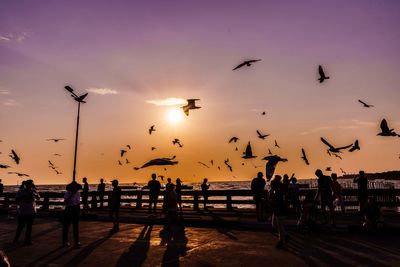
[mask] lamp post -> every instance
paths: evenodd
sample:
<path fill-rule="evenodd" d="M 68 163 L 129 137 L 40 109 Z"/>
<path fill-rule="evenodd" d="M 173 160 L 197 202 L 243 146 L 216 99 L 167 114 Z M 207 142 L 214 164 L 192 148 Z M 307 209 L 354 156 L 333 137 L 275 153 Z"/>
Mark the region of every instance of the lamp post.
<path fill-rule="evenodd" d="M 83 103 L 87 103 L 83 100 L 87 97 L 88 93 L 79 96 L 75 94 L 73 89 L 69 86 L 65 86 L 64 88 L 69 92 L 74 99 L 74 100 L 78 102 L 77 124 L 76 129 L 75 145 L 74 158 L 73 177 L 73 181 L 75 181 L 76 175 L 76 163 L 77 155 L 78 137 L 79 128 L 80 110 L 80 104 Z"/>

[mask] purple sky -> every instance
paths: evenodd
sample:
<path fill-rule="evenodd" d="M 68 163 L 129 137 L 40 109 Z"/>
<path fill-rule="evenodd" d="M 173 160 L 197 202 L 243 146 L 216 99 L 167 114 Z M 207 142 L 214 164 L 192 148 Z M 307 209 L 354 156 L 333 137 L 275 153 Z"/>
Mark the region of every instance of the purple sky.
<path fill-rule="evenodd" d="M 78 177 L 86 175 L 93 181 L 104 175 L 107 179 L 117 177 L 124 181 L 144 181 L 153 170 L 171 177 L 181 176 L 186 180 L 199 180 L 207 175 L 212 180 L 251 179 L 264 164 L 261 160 L 276 138 L 283 148 L 273 152 L 290 159 L 276 169 L 278 173 L 294 172 L 301 178 L 311 177 L 315 169 L 330 166 L 339 173 L 339 167 L 352 173 L 362 168 L 368 171 L 384 171 L 398 168 L 400 147 L 398 138 L 376 138 L 381 118 L 387 118 L 391 126 L 400 132 L 400 77 L 398 73 L 400 66 L 400 1 L 367 1 L 195 1 L 107 1 L 0 1 L 0 141 L 0 163 L 11 164 L 7 155 L 11 147 L 20 151 L 23 159 L 20 166 L 13 166 L 13 170 L 29 173 L 40 183 L 60 183 L 70 180 L 76 105 L 62 89 L 68 83 L 80 92 L 90 89 L 106 88 L 115 94 L 101 95 L 91 92 L 83 109 L 78 170 Z M 170 107 L 153 106 L 145 101 L 168 98 L 200 98 L 201 108 L 177 125 L 166 122 L 165 114 Z M 327 156 L 319 136 L 323 136 L 336 145 L 351 143 L 358 137 L 362 151 L 345 155 L 343 161 Z M 134 172 L 131 168 L 157 156 L 169 156 L 177 154 L 180 164 L 164 172 L 161 168 Z M 132 166 L 116 166 L 119 148 L 129 143 L 135 148 L 129 156 Z M 251 140 L 258 158 L 241 166 L 240 154 Z M 232 68 L 243 59 L 262 58 L 252 68 L 231 72 Z M 321 63 L 332 79 L 321 85 L 317 81 L 317 67 Z M 64 174 L 56 176 L 47 166 L 47 159 L 55 161 Z M 312 166 L 304 166 L 299 155 L 302 146 L 308 152 Z M 197 161 L 207 162 L 213 158 L 223 170 L 198 166 Z M 233 135 L 240 136 L 239 153 L 226 142 Z M 0 176 L 7 183 L 15 183 L 16 177 L 3 169 Z M 60 136 L 68 140 L 56 145 L 43 141 L 47 138 Z M 169 143 L 176 136 L 186 145 L 180 151 Z M 257 140 L 256 129 L 272 134 L 266 141 Z M 373 109 L 364 109 L 357 102 L 359 98 L 376 105 Z M 232 174 L 222 166 L 228 156 L 235 167 Z M 146 130 L 154 123 L 158 128 L 157 135 L 149 137 Z M 63 153 L 63 158 L 52 158 L 52 153 Z M 258 115 L 266 109 L 267 117 Z M 150 146 L 158 146 L 156 151 L 150 151 Z"/>

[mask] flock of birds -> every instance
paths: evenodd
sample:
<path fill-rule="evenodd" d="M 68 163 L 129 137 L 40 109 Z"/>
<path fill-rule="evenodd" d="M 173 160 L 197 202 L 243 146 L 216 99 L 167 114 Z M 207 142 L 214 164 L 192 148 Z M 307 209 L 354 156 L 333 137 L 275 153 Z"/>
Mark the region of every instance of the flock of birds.
<path fill-rule="evenodd" d="M 343 151 L 354 152 L 360 149 L 359 141 L 355 139 L 354 143 L 342 146 L 334 146 L 324 138 L 322 136 L 320 139 L 327 147 L 326 153 L 330 156 L 334 156 L 342 160 Z M 133 167 L 134 171 L 153 166 L 170 166 L 178 164 L 175 155 L 171 157 L 156 158 L 144 163 L 139 167 Z M 380 127 L 381 131 L 376 135 L 387 137 L 400 137 L 400 135 L 390 128 L 385 118 L 381 120 Z M 285 162 L 289 160 L 274 154 L 268 147 L 268 155 L 262 158 L 262 159 L 275 166 L 279 162 Z M 201 108 L 195 104 L 201 99 L 187 99 L 187 104 L 181 107 L 185 115 L 189 117 L 189 111 Z M 120 159 L 118 159 L 118 165 L 129 164 L 131 163 L 127 157 L 128 152 L 133 148 L 129 144 L 120 150 Z M 248 142 L 241 158 L 244 159 L 252 159 L 258 157 L 253 154 L 251 143 Z M 261 61 L 261 59 L 254 59 L 245 61 L 236 66 L 233 70 L 234 71 L 244 67 L 250 67 L 255 63 Z M 318 79 L 320 84 L 331 78 L 325 74 L 323 67 L 319 64 L 318 69 L 319 78 Z M 13 162 L 18 165 L 22 159 L 13 148 L 9 155 Z M 301 148 L 301 158 L 306 165 L 310 165 L 310 161 L 304 148 Z M 271 135 L 263 133 L 259 130 L 256 130 L 257 137 L 263 141 Z M 51 160 L 48 160 L 49 166 L 57 175 L 62 174 Z M 182 148 L 184 146 L 179 138 L 172 139 L 172 145 Z M 227 169 L 233 173 L 233 167 L 230 162 L 229 157 L 223 161 Z M 212 159 L 207 163 L 199 161 L 197 163 L 207 168 L 214 165 L 214 160 Z M 228 139 L 228 144 L 236 144 L 239 139 L 236 135 Z M 365 109 L 375 107 L 361 100 L 357 100 Z M 8 172 L 8 174 L 14 174 L 20 177 L 29 177 L 28 174 L 16 172 Z M 156 131 L 156 126 L 152 124 L 148 130 L 148 134 L 151 135 Z M 45 140 L 57 143 L 64 140 L 64 138 L 51 138 Z M 1 169 L 11 168 L 11 165 L 0 164 Z M 274 140 L 274 147 L 281 148 L 276 140 Z M 265 116 L 267 112 L 263 111 L 260 115 Z M 331 172 L 331 167 L 327 167 L 326 170 Z M 55 153 L 54 156 L 61 156 L 61 154 Z M 157 147 L 151 147 L 151 150 L 155 150 Z M 216 167 L 221 171 L 221 165 Z M 343 174 L 345 174 L 344 170 L 340 168 Z M 85 93 L 82 99 L 88 95 Z M 234 151 L 238 151 L 237 145 Z M 253 164 L 255 168 L 260 167 Z M 64 87 L 68 90 L 68 86 Z M 163 175 L 159 176 L 163 179 Z M 242 165 L 245 165 L 243 161 Z"/>

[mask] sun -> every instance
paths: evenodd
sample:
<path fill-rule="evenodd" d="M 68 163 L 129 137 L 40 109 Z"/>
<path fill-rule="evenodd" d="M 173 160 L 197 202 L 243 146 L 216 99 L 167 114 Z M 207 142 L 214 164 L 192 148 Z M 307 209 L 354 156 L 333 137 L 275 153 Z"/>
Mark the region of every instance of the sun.
<path fill-rule="evenodd" d="M 183 115 L 183 111 L 177 108 L 173 108 L 168 110 L 166 115 L 167 121 L 173 124 L 177 124 L 181 122 L 182 121 L 184 117 Z"/>

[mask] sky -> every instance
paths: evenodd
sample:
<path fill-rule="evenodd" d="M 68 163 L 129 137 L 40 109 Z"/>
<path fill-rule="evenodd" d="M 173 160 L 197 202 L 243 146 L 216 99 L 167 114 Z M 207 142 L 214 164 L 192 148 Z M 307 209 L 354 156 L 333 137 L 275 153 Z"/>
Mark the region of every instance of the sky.
<path fill-rule="evenodd" d="M 77 104 L 63 87 L 69 84 L 79 95 L 88 92 L 87 103 L 82 104 L 78 151 L 77 178 L 88 177 L 90 183 L 96 183 L 103 176 L 108 182 L 115 178 L 127 183 L 147 181 L 152 173 L 174 178 L 179 177 L 185 182 L 200 182 L 205 176 L 211 181 L 236 181 L 253 179 L 258 171 L 265 171 L 265 157 L 269 150 L 289 161 L 278 164 L 276 174 L 295 173 L 298 178 L 312 178 L 316 169 L 330 167 L 340 175 L 340 168 L 350 174 L 362 169 L 370 173 L 400 169 L 400 138 L 377 136 L 381 119 L 386 118 L 390 126 L 400 132 L 400 76 L 397 72 L 400 68 L 400 1 L 207 1 L 0 1 L 0 162 L 12 167 L 0 170 L 0 178 L 6 184 L 16 184 L 25 178 L 7 172 L 27 173 L 39 184 L 67 183 L 72 177 Z M 351 153 L 345 151 L 341 159 L 327 155 L 321 136 L 336 146 L 345 146 L 359 139 L 361 150 Z M 179 163 L 175 166 L 135 169 L 151 159 L 174 156 Z M 185 99 L 198 98 L 199 109 L 191 110 L 189 116 L 184 115 L 180 104 L 167 106 L 169 97 L 180 103 Z M 240 158 L 249 140 L 257 158 L 247 160 Z M 247 59 L 262 59 L 251 66 L 232 71 L 235 66 Z M 322 65 L 330 79 L 319 84 L 317 66 Z M 17 166 L 8 156 L 12 148 L 21 156 L 21 163 Z M 308 167 L 301 158 L 301 148 L 305 149 L 310 162 Z M 256 129 L 271 135 L 264 140 L 257 138 Z M 119 153 L 128 144 L 133 148 L 121 159 Z M 357 102 L 358 98 L 375 106 L 367 109 Z M 48 165 L 50 159 L 62 174 L 57 175 Z M 240 138 L 237 144 L 227 144 L 232 135 Z M 171 141 L 179 137 L 184 147 L 174 146 Z M 228 157 L 233 168 L 231 173 L 223 163 Z M 56 143 L 45 140 L 49 138 L 66 138 Z M 149 135 L 148 128 L 155 124 L 156 131 Z M 281 149 L 273 146 L 276 139 Z"/>

